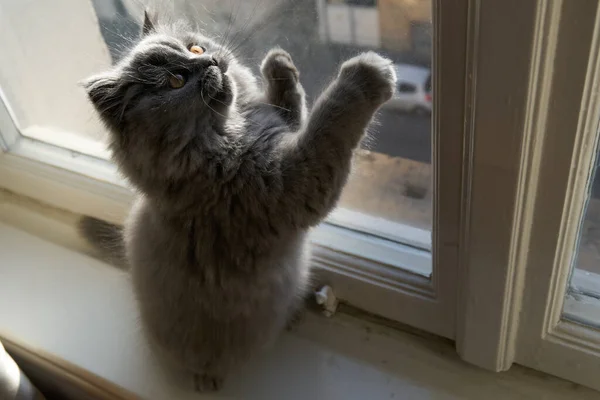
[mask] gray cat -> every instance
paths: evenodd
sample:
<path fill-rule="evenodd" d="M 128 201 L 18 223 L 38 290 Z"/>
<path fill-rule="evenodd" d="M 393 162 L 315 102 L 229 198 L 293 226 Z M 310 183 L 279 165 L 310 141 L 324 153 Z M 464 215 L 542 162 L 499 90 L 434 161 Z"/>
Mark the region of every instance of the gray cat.
<path fill-rule="evenodd" d="M 152 342 L 170 360 L 194 374 L 197 390 L 217 390 L 229 370 L 278 335 L 298 308 L 307 289 L 309 274 L 308 230 L 322 221 L 335 206 L 349 174 L 353 154 L 377 109 L 394 94 L 395 78 L 392 62 L 370 51 L 344 62 L 337 76 L 308 113 L 299 74 L 288 52 L 273 48 L 261 63 L 262 89 L 255 76 L 235 59 L 231 52 L 206 37 L 177 26 L 155 26 L 146 18 L 142 40 L 114 69 L 91 78 L 84 83 L 87 93 L 109 130 L 113 159 L 140 193 L 123 230 L 90 217 L 81 220 L 81 232 L 106 255 L 129 266 L 145 329 Z"/>

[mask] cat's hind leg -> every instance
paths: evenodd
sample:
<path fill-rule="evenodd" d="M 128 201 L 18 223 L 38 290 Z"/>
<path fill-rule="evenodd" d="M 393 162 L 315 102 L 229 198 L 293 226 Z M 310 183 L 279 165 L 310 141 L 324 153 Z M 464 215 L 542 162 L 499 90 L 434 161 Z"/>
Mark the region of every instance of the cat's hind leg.
<path fill-rule="evenodd" d="M 284 118 L 292 130 L 296 130 L 303 125 L 307 113 L 304 89 L 300 83 L 299 78 L 299 73 L 292 60 L 290 55 L 280 48 L 276 48 L 269 51 L 261 64 L 261 70 L 265 83 L 265 94 L 266 102 L 276 107 L 278 111 Z"/>

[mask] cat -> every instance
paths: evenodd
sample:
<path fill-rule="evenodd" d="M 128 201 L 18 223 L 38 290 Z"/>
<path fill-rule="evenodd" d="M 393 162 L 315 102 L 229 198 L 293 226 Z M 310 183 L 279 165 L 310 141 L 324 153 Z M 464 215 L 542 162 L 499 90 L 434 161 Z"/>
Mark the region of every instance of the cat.
<path fill-rule="evenodd" d="M 108 129 L 113 160 L 139 193 L 123 229 L 90 217 L 83 217 L 80 227 L 83 235 L 105 255 L 128 266 L 146 333 L 163 355 L 194 375 L 197 391 L 218 390 L 230 370 L 278 335 L 300 306 L 309 286 L 309 246 L 306 234 L 335 207 L 349 174 L 353 156 L 378 108 L 393 95 L 396 79 L 392 61 L 368 51 L 342 63 L 337 76 L 308 111 L 298 72 L 290 55 L 279 47 L 269 51 L 261 63 L 262 83 L 223 46 L 209 38 L 178 25 L 158 25 L 146 15 L 141 40 L 114 69 L 89 78 L 84 84 L 88 96 Z"/>

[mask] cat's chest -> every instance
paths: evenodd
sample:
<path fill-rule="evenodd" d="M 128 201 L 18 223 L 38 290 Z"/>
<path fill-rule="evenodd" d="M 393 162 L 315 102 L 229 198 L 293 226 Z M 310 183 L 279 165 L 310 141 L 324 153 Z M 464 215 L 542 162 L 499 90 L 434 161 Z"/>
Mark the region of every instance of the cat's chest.
<path fill-rule="evenodd" d="M 268 104 L 261 103 L 252 105 L 246 109 L 244 115 L 247 122 L 248 132 L 248 137 L 263 137 L 273 135 L 277 135 L 283 133 L 287 128 L 285 121 L 275 107 Z"/>

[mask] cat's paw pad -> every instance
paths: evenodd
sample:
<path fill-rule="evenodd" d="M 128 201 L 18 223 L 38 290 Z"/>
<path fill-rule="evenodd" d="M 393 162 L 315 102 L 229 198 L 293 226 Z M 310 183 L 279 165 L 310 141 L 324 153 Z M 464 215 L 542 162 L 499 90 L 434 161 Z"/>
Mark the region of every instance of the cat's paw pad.
<path fill-rule="evenodd" d="M 396 81 L 396 75 L 393 62 L 388 59 L 383 57 L 376 53 L 371 51 L 359 55 L 343 63 L 340 72 L 340 78 L 354 83 L 359 86 L 364 93 L 372 100 L 377 102 L 382 103 L 390 99 L 395 91 Z"/>
<path fill-rule="evenodd" d="M 291 83 L 295 85 L 298 81 L 299 77 L 299 73 L 292 60 L 291 56 L 285 51 L 279 48 L 271 49 L 261 64 L 261 73 L 270 84 L 284 83 Z"/>
<path fill-rule="evenodd" d="M 208 374 L 194 374 L 194 385 L 195 391 L 200 392 L 213 392 L 218 391 L 222 388 L 223 384 L 223 378 L 215 376 Z"/>

